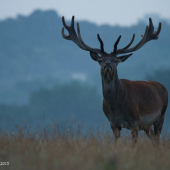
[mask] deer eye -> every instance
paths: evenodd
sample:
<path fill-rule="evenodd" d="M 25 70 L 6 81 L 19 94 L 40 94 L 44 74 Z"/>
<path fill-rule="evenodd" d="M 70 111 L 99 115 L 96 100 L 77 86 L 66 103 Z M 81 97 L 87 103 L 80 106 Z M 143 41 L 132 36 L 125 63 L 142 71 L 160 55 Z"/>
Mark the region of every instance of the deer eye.
<path fill-rule="evenodd" d="M 102 60 L 100 59 L 97 61 L 100 63 L 102 63 Z"/>

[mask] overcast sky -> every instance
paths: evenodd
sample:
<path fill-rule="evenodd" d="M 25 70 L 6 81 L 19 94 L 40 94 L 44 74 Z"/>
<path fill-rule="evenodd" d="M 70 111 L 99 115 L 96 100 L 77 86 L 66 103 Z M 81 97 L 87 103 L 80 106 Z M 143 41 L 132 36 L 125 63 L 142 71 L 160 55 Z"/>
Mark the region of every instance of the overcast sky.
<path fill-rule="evenodd" d="M 159 14 L 160 18 L 170 19 L 170 0 L 83 0 L 85 1 L 79 0 L 0 0 L 0 20 L 3 20 L 9 17 L 16 17 L 18 14 L 27 15 L 31 14 L 34 10 L 38 9 L 47 10 L 52 9 L 56 11 L 59 15 L 63 15 L 70 20 L 72 15 L 75 15 L 76 20 L 87 20 L 93 22 L 97 24 L 109 24 L 114 25 L 129 26 L 133 24 L 136 24 L 138 19 L 142 19 L 146 14 Z"/>

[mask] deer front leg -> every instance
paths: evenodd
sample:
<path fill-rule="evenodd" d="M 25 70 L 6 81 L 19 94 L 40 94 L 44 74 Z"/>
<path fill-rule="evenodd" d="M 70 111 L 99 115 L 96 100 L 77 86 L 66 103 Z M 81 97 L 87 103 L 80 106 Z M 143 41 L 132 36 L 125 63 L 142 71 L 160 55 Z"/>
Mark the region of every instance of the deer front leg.
<path fill-rule="evenodd" d="M 153 130 L 151 126 L 150 128 L 146 129 L 144 129 L 144 130 L 146 134 L 150 139 L 153 143 L 154 138 L 155 140 L 155 135 Z"/>
<path fill-rule="evenodd" d="M 138 130 L 137 129 L 133 129 L 131 130 L 132 142 L 135 143 L 137 142 L 138 134 Z"/>
<path fill-rule="evenodd" d="M 115 140 L 115 143 L 119 137 L 120 139 L 120 134 L 121 128 L 117 127 L 115 127 L 111 126 L 111 128 L 113 132 Z"/>

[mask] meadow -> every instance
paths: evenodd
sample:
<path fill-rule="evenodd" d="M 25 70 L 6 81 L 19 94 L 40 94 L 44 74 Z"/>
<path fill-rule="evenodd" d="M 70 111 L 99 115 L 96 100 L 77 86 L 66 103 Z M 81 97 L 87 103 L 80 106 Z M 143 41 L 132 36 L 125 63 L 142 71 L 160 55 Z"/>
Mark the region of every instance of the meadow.
<path fill-rule="evenodd" d="M 131 142 L 129 134 L 124 134 L 119 141 L 115 144 L 114 138 L 112 132 L 105 131 L 104 127 L 94 133 L 89 130 L 85 133 L 83 130 L 83 125 L 79 125 L 75 128 L 67 128 L 59 130 L 58 126 L 51 125 L 53 126 L 42 128 L 37 128 L 36 133 L 30 133 L 30 129 L 26 126 L 21 128 L 21 127 L 15 125 L 15 132 L 10 132 L 7 130 L 0 133 L 0 163 L 9 162 L 9 165 L 0 165 L 0 169 L 19 170 L 39 170 L 37 169 L 46 170 L 95 170 L 140 170 L 161 170 L 159 169 L 170 170 L 170 138 L 167 132 L 161 136 L 161 141 L 160 146 L 153 146 L 152 144 L 145 134 L 140 134 L 138 140 L 137 144 L 133 145 Z"/>

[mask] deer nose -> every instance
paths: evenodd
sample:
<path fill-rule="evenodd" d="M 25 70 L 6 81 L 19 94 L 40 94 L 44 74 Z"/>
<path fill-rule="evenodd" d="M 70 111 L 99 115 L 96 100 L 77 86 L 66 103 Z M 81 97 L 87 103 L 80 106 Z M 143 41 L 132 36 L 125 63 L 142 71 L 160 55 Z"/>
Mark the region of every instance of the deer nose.
<path fill-rule="evenodd" d="M 112 61 L 108 60 L 104 63 L 108 66 L 112 63 L 110 62 Z"/>

